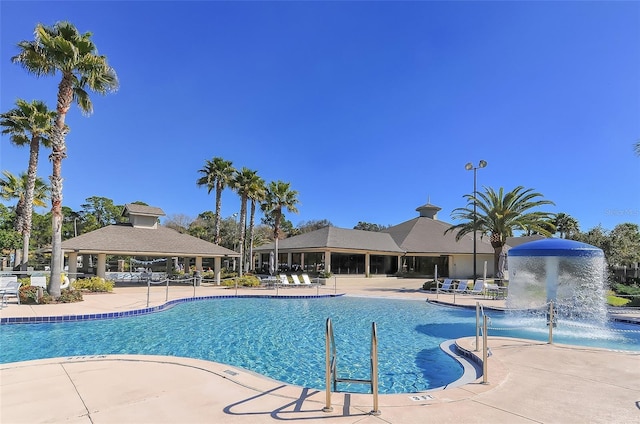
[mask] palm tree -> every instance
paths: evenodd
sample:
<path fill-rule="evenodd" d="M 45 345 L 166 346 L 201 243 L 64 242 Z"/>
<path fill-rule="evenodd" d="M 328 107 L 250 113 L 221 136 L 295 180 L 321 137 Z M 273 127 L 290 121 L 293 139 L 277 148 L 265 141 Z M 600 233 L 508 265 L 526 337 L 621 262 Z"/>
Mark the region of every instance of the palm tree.
<path fill-rule="evenodd" d="M 636 155 L 639 156 L 640 156 L 640 141 L 637 141 L 634 145 L 634 150 Z"/>
<path fill-rule="evenodd" d="M 219 157 L 215 157 L 211 160 L 205 160 L 205 167 L 197 171 L 204 175 L 198 179 L 196 183 L 199 186 L 206 186 L 208 195 L 215 188 L 216 197 L 215 202 L 215 213 L 216 217 L 214 229 L 214 244 L 220 244 L 221 239 L 220 235 L 221 217 L 221 200 L 222 192 L 226 186 L 230 183 L 236 171 L 233 167 L 231 161 L 227 161 Z"/>
<path fill-rule="evenodd" d="M 554 214 L 529 210 L 544 205 L 555 205 L 551 201 L 537 199 L 543 196 L 523 187 L 519 186 L 505 194 L 502 186 L 497 193 L 491 188 L 485 188 L 485 193 L 477 192 L 477 196 L 473 194 L 464 195 L 468 202 L 466 207 L 454 209 L 451 214 L 453 219 L 460 219 L 466 221 L 449 227 L 444 234 L 457 230 L 456 241 L 460 240 L 464 235 L 478 231 L 481 236 L 488 235 L 494 251 L 494 269 L 498 269 L 499 258 L 508 237 L 512 237 L 515 230 L 530 230 L 546 236 L 551 236 L 547 222 L 552 218 Z M 478 209 L 477 217 L 474 213 L 474 204 Z"/>
<path fill-rule="evenodd" d="M 265 200 L 266 190 L 265 180 L 256 175 L 252 181 L 249 188 L 248 197 L 251 202 L 249 230 L 249 257 L 251 261 L 250 268 L 252 271 L 254 268 L 253 254 L 254 238 L 255 220 L 256 204 Z"/>
<path fill-rule="evenodd" d="M 7 200 L 17 199 L 16 212 L 16 220 L 14 226 L 17 232 L 21 233 L 23 240 L 23 251 L 21 269 L 23 269 L 23 264 L 28 261 L 28 256 L 31 222 L 31 218 L 33 206 L 43 207 L 46 206 L 46 199 L 48 198 L 49 188 L 46 184 L 43 179 L 36 176 L 31 194 L 31 213 L 28 213 L 29 217 L 29 235 L 25 236 L 25 220 L 24 216 L 27 215 L 27 201 L 30 176 L 24 172 L 18 177 L 7 171 L 3 171 L 4 178 L 0 178 L 0 198 Z M 28 245 L 24 245 L 25 237 Z M 24 259 L 26 255 L 27 259 Z"/>
<path fill-rule="evenodd" d="M 245 259 L 246 250 L 245 241 L 246 226 L 247 206 L 248 199 L 252 189 L 252 185 L 260 178 L 257 174 L 257 172 L 244 167 L 240 171 L 236 172 L 231 182 L 232 188 L 239 194 L 241 199 L 240 220 L 240 234 L 239 238 L 240 254 L 240 259 L 239 276 L 242 276 Z"/>
<path fill-rule="evenodd" d="M 296 206 L 298 202 L 297 196 L 298 192 L 290 189 L 290 184 L 279 180 L 276 182 L 270 182 L 266 189 L 265 199 L 261 206 L 262 210 L 273 218 L 275 249 L 275 269 L 278 270 L 278 241 L 280 237 L 280 230 L 281 220 L 283 215 L 282 210 L 284 208 L 293 213 L 298 213 Z"/>
<path fill-rule="evenodd" d="M 566 238 L 575 233 L 579 231 L 578 221 L 574 218 L 564 213 L 557 213 L 553 222 L 553 224 L 556 228 L 556 232 L 560 232 L 560 238 Z"/>
<path fill-rule="evenodd" d="M 55 117 L 55 112 L 49 110 L 44 102 L 36 100 L 29 103 L 19 98 L 16 102 L 16 108 L 0 115 L 0 124 L 3 128 L 2 135 L 10 135 L 10 141 L 17 146 L 29 146 L 30 151 L 23 207 L 17 210 L 16 228 L 23 236 L 23 246 L 21 266 L 21 270 L 27 271 L 34 200 L 34 193 L 37 177 L 37 170 L 40 144 L 46 147 L 50 147 L 49 137 Z"/>
<path fill-rule="evenodd" d="M 94 110 L 87 88 L 101 95 L 118 89 L 118 81 L 114 69 L 109 66 L 105 56 L 98 55 L 97 48 L 91 40 L 92 35 L 89 31 L 81 35 L 72 23 L 62 21 L 50 26 L 37 24 L 34 33 L 35 41 L 22 41 L 18 43 L 19 53 L 12 58 L 12 62 L 19 64 L 29 72 L 37 76 L 54 75 L 60 72 L 62 77 L 58 86 L 57 101 L 57 114 L 51 136 L 52 152 L 50 158 L 52 162 L 51 188 L 52 218 L 52 240 L 51 277 L 49 281 L 48 292 L 52 297 L 59 297 L 63 259 L 61 246 L 63 217 L 62 210 L 62 180 L 61 171 L 62 161 L 66 156 L 66 136 L 68 129 L 65 123 L 66 116 L 73 102 L 77 104 L 83 113 L 90 115 Z"/>

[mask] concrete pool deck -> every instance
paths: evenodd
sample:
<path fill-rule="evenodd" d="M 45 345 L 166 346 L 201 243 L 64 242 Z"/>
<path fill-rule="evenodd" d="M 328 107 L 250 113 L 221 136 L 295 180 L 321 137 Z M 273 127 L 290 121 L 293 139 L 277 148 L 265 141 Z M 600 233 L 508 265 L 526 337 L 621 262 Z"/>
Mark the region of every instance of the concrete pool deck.
<path fill-rule="evenodd" d="M 482 384 L 482 378 L 463 386 L 414 394 L 379 395 L 379 416 L 370 415 L 373 395 L 332 393 L 333 412 L 324 413 L 325 392 L 281 383 L 233 366 L 195 359 L 161 356 L 123 355 L 60 358 L 12 363 L 0 365 L 0 423 L 66 422 L 71 423 L 246 423 L 292 421 L 311 423 L 410 423 L 422 422 L 465 423 L 568 423 L 581 422 L 604 423 L 640 423 L 640 352 L 619 352 L 489 336 L 488 384 Z M 111 294 L 85 295 L 83 303 L 29 306 L 12 303 L 0 311 L 0 317 L 51 316 L 126 311 L 145 308 L 147 304 L 147 287 L 116 287 Z M 287 288 L 276 291 L 280 295 L 342 294 L 347 295 L 432 300 L 453 304 L 453 295 L 424 293 L 419 289 L 425 279 L 337 278 L 334 283 L 318 288 Z M 479 300 L 486 307 L 504 308 L 504 301 L 457 295 L 455 304 L 475 305 Z M 205 284 L 195 288 L 195 296 L 235 295 L 235 290 Z M 154 286 L 149 294 L 149 307 L 166 303 L 166 287 Z M 194 287 L 170 286 L 168 300 L 194 296 Z M 276 295 L 275 289 L 239 289 L 237 294 Z M 475 336 L 458 340 L 461 346 L 472 352 L 475 348 Z"/>

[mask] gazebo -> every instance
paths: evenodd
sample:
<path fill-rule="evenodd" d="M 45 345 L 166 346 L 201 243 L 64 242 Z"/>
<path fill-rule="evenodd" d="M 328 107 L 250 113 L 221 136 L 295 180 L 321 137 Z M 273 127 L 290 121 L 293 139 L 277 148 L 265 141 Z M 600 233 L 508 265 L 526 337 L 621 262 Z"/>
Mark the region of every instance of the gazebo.
<path fill-rule="evenodd" d="M 96 275 L 104 278 L 106 273 L 106 259 L 108 255 L 168 258 L 176 257 L 181 258 L 195 258 L 195 264 L 196 270 L 201 271 L 203 258 L 213 258 L 216 284 L 220 282 L 221 263 L 223 258 L 239 257 L 239 253 L 195 237 L 158 225 L 159 217 L 165 215 L 161 208 L 136 204 L 126 204 L 122 216 L 128 217 L 129 223 L 113 224 L 62 242 L 63 253 L 68 257 L 68 272 L 73 276 L 77 271 L 77 259 L 79 255 L 97 255 Z"/>

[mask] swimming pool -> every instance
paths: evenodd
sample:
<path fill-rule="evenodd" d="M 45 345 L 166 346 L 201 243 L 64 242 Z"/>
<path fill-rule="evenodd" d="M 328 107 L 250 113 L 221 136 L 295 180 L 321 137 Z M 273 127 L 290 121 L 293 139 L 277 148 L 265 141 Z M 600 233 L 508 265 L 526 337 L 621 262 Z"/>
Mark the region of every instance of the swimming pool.
<path fill-rule="evenodd" d="M 346 297 L 290 299 L 280 298 L 224 298 L 181 303 L 163 312 L 129 318 L 42 324 L 2 325 L 0 333 L 0 363 L 44 358 L 109 354 L 143 354 L 181 356 L 209 360 L 245 368 L 286 383 L 324 390 L 325 333 L 326 318 L 332 318 L 338 352 L 338 370 L 341 378 L 369 379 L 369 359 L 371 322 L 376 322 L 378 334 L 379 374 L 380 393 L 412 393 L 443 386 L 462 376 L 462 366 L 438 347 L 443 341 L 475 334 L 475 310 L 442 307 L 415 300 L 398 300 Z M 613 331 L 609 338 L 589 337 L 563 339 L 563 331 L 557 330 L 556 343 L 583 344 L 630 350 L 640 350 L 640 334 Z M 500 329 L 488 334 L 546 340 L 546 333 L 537 329 L 524 331 L 503 313 L 492 313 L 492 326 Z M 369 386 L 341 384 L 339 390 L 366 393 Z M 511 324 L 510 332 L 501 328 Z"/>

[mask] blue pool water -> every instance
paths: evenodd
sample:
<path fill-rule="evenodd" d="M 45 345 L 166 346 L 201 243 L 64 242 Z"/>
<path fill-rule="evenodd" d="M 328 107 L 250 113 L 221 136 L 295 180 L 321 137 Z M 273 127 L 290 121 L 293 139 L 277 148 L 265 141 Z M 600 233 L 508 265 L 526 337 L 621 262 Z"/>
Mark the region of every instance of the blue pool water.
<path fill-rule="evenodd" d="M 338 373 L 341 378 L 369 379 L 369 358 L 372 322 L 376 322 L 378 333 L 379 373 L 380 393 L 412 393 L 446 385 L 462 376 L 462 368 L 457 361 L 442 352 L 439 346 L 441 341 L 475 335 L 475 311 L 437 306 L 421 301 L 339 297 L 312 299 L 254 298 L 223 298 L 183 303 L 163 312 L 129 318 L 59 323 L 4 325 L 0 327 L 0 363 L 4 363 L 44 358 L 109 354 L 141 354 L 178 356 L 204 359 L 245 368 L 286 383 L 324 390 L 325 333 L 326 319 L 332 318 L 338 352 Z M 554 342 L 628 350 L 640 350 L 640 332 L 637 325 L 611 324 L 611 328 L 596 330 L 587 326 L 578 331 L 560 328 L 556 329 Z M 548 334 L 543 322 L 536 318 L 516 318 L 500 313 L 492 313 L 489 335 L 520 337 L 546 341 Z M 339 391 L 368 392 L 367 385 L 340 384 Z"/>

